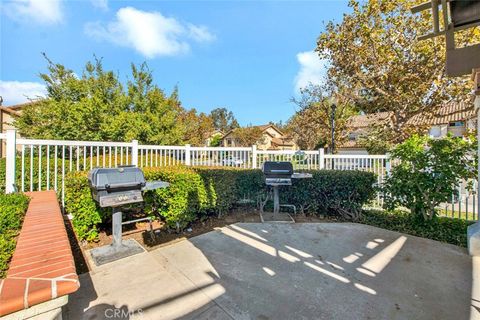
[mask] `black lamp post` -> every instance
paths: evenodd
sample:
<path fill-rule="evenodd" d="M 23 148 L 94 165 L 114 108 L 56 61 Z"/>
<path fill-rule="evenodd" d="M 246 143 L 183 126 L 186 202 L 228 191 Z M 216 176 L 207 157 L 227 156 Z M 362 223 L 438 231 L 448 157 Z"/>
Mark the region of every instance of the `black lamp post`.
<path fill-rule="evenodd" d="M 331 107 L 332 108 L 331 117 L 331 154 L 334 154 L 335 150 L 335 123 L 336 107 L 337 107 L 335 103 L 333 103 Z M 334 160 L 332 157 L 331 164 L 331 168 L 333 171 L 334 167 Z"/>

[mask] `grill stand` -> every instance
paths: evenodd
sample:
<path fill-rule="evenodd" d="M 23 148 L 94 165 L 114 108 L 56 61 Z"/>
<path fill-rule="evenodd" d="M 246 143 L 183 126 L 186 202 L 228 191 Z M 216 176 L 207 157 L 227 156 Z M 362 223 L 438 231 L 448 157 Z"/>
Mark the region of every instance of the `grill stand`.
<path fill-rule="evenodd" d="M 93 260 L 96 266 L 99 266 L 123 258 L 136 254 L 141 253 L 145 251 L 141 245 L 133 239 L 129 239 L 124 241 L 122 239 L 122 213 L 121 209 L 117 207 L 113 207 L 112 222 L 112 233 L 113 241 L 111 245 L 104 246 L 93 249 L 90 252 Z"/>
<path fill-rule="evenodd" d="M 292 207 L 296 214 L 296 209 L 294 205 L 286 205 L 288 204 L 282 205 L 280 204 L 279 195 L 279 189 L 280 185 L 276 184 L 270 184 L 273 192 L 271 193 L 267 197 L 267 201 L 269 198 L 273 200 L 273 206 L 274 204 L 273 212 L 263 212 L 263 209 L 260 213 L 260 218 L 262 223 L 268 222 L 270 223 L 274 222 L 279 223 L 295 223 L 294 218 L 289 214 L 280 212 L 280 209 L 282 206 L 287 207 Z"/>
<path fill-rule="evenodd" d="M 274 215 L 278 214 L 280 211 L 279 192 L 279 187 L 278 185 L 274 185 L 273 188 L 273 199 L 274 209 L 273 211 Z"/>

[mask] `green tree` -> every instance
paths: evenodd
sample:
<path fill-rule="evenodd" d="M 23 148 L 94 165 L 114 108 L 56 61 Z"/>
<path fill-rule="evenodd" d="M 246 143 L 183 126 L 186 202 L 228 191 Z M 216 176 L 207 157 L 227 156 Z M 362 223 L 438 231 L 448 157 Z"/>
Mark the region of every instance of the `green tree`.
<path fill-rule="evenodd" d="M 219 147 L 221 144 L 222 140 L 222 136 L 220 135 L 215 135 L 211 138 L 210 145 L 212 147 Z"/>
<path fill-rule="evenodd" d="M 347 124 L 348 118 L 354 114 L 354 110 L 348 99 L 336 93 L 330 93 L 320 86 L 311 84 L 305 88 L 301 89 L 301 99 L 291 99 L 300 108 L 289 120 L 287 126 L 287 131 L 297 143 L 301 149 L 313 150 L 331 144 L 331 133 L 332 125 L 331 120 L 333 112 L 333 104 L 335 103 L 336 107 L 335 112 L 335 142 L 336 148 L 346 140 L 348 132 Z"/>
<path fill-rule="evenodd" d="M 207 140 L 214 130 L 212 118 L 207 115 L 208 114 L 202 113 L 197 114 L 197 112 L 194 108 L 190 110 L 185 112 L 181 115 L 181 120 L 185 129 L 184 140 L 185 143 L 188 143 L 194 146 L 205 146 Z"/>
<path fill-rule="evenodd" d="M 123 88 L 117 77 L 113 72 L 104 70 L 101 62 L 98 58 L 93 62 L 88 62 L 81 76 L 77 77 L 73 72 L 60 64 L 55 64 L 47 58 L 49 73 L 39 74 L 47 86 L 47 98 L 25 107 L 20 117 L 16 119 L 15 125 L 23 136 L 32 138 L 55 139 L 84 140 L 104 140 L 109 138 L 102 129 L 106 121 L 110 121 L 118 112 L 126 107 L 127 100 L 123 93 Z"/>
<path fill-rule="evenodd" d="M 229 111 L 225 108 L 215 108 L 217 109 L 213 109 L 210 113 L 210 117 L 212 118 L 214 127 L 217 130 L 219 130 L 225 133 L 231 130 L 239 127 L 239 125 L 232 111 Z"/>
<path fill-rule="evenodd" d="M 342 93 L 350 98 L 359 109 L 367 113 L 391 111 L 390 119 L 384 126 L 384 130 L 393 132 L 389 135 L 396 143 L 401 141 L 420 128 L 408 128 L 407 121 L 417 114 L 431 112 L 445 102 L 452 100 L 467 100 L 471 98 L 468 77 L 458 78 L 448 78 L 445 73 L 445 55 L 444 40 L 439 38 L 418 42 L 417 37 L 428 32 L 431 27 L 431 20 L 410 14 L 410 9 L 418 0 L 370 0 L 363 2 L 350 0 L 351 13 L 344 15 L 343 20 L 338 24 L 331 22 L 327 24 L 326 29 L 318 38 L 316 50 L 321 58 L 329 60 L 328 76 L 335 86 L 343 88 Z M 480 34 L 477 30 L 460 37 L 459 42 L 465 43 L 479 40 Z"/>
<path fill-rule="evenodd" d="M 170 96 L 166 96 L 164 92 L 157 86 L 153 84 L 153 76 L 145 63 L 137 67 L 132 64 L 132 73 L 133 79 L 127 82 L 127 107 L 115 116 L 110 123 L 106 123 L 104 130 L 108 132 L 110 139 L 118 141 L 137 139 L 143 143 L 152 144 L 179 144 L 184 142 L 185 129 L 180 120 L 184 110 L 178 97 L 178 90 L 176 87 Z"/>
<path fill-rule="evenodd" d="M 406 207 L 414 214 L 421 216 L 426 220 L 431 219 L 436 215 L 436 207 L 443 202 L 448 202 L 457 190 L 458 183 L 462 180 L 476 179 L 475 141 L 448 136 L 441 139 L 432 139 L 426 136 L 413 135 L 404 142 L 396 146 L 391 153 L 394 165 L 383 186 L 383 190 L 385 197 L 385 206 L 389 209 L 394 209 L 398 207 Z"/>
<path fill-rule="evenodd" d="M 118 75 L 111 71 L 104 71 L 101 59 L 96 59 L 92 62 L 87 62 L 81 76 L 77 77 L 73 72 L 62 65 L 54 63 L 46 57 L 48 64 L 48 72 L 39 76 L 45 81 L 47 88 L 47 97 L 34 104 L 27 106 L 15 123 L 22 136 L 30 138 L 67 140 L 120 141 L 129 141 L 137 138 L 141 143 L 154 144 L 176 144 L 183 143 L 188 132 L 184 122 L 180 121 L 182 116 L 186 112 L 179 101 L 177 88 L 168 96 L 154 83 L 152 74 L 145 62 L 139 66 L 132 64 L 132 77 L 127 83 L 125 88 L 119 81 Z"/>

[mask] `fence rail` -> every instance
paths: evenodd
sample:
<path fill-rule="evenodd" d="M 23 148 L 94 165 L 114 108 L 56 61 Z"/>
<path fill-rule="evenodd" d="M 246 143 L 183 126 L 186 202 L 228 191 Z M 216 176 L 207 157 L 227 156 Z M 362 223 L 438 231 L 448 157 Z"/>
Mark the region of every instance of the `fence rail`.
<path fill-rule="evenodd" d="M 138 141 L 124 142 L 77 141 L 57 140 L 45 140 L 17 138 L 15 130 L 7 130 L 8 133 L 0 134 L 0 139 L 5 140 L 6 147 L 5 189 L 7 193 L 15 191 L 61 190 L 62 205 L 64 201 L 65 176 L 70 172 L 88 170 L 97 167 L 115 167 L 121 165 L 132 165 L 142 167 L 155 167 L 180 165 L 193 166 L 250 168 L 260 168 L 265 161 L 291 161 L 297 171 L 303 169 L 310 170 L 357 170 L 373 172 L 377 178 L 377 183 L 381 185 L 390 169 L 390 162 L 387 155 L 355 155 L 325 154 L 324 150 L 257 150 L 256 146 L 235 148 L 229 147 L 193 147 L 189 145 L 178 146 L 139 145 Z M 452 197 L 451 203 L 441 205 L 441 212 L 449 216 L 461 216 L 478 220 L 478 203 L 474 203 L 476 198 L 464 190 L 456 197 Z M 383 203 L 382 195 L 378 194 L 372 206 L 380 207 Z"/>

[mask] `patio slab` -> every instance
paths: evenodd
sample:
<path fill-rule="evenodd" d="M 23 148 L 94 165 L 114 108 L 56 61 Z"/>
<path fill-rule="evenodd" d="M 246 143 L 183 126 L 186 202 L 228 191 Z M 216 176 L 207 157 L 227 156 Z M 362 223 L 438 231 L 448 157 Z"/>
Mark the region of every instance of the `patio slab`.
<path fill-rule="evenodd" d="M 338 223 L 273 224 L 263 223 L 238 223 L 209 233 L 95 268 L 92 272 L 80 276 L 81 288 L 71 298 L 64 311 L 65 319 L 268 319 L 480 319 L 479 261 L 467 255 L 466 249 L 359 224 Z"/>

